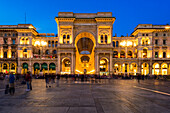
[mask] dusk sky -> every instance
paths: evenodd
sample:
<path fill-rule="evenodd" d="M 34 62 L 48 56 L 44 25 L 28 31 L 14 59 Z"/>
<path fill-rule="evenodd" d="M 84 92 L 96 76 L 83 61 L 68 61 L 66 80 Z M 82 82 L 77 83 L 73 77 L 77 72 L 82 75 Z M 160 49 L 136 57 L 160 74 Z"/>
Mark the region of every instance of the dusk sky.
<path fill-rule="evenodd" d="M 24 24 L 25 22 L 25 11 L 26 13 L 26 23 L 28 24 L 32 24 L 36 27 L 38 32 L 41 33 L 57 33 L 57 25 L 54 18 L 58 16 L 58 12 L 63 12 L 86 13 L 108 12 L 112 12 L 113 16 L 117 18 L 113 26 L 113 34 L 117 33 L 118 35 L 119 36 L 129 34 L 131 34 L 136 26 L 139 24 L 170 24 L 170 0 L 1 0 L 0 3 L 0 25 L 11 25 Z"/>

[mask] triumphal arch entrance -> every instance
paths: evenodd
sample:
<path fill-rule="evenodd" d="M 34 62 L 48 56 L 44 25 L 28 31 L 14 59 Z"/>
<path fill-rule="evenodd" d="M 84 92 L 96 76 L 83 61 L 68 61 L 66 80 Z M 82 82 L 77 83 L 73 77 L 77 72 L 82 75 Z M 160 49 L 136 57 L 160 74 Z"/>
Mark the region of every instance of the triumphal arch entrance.
<path fill-rule="evenodd" d="M 57 72 L 61 74 L 85 74 L 83 73 L 90 74 L 111 74 L 112 72 L 112 53 L 113 55 L 112 36 L 113 24 L 115 20 L 115 19 L 110 12 L 87 13 L 80 13 L 64 12 L 60 12 L 56 18 L 55 19 L 57 23 L 58 27 L 58 44 L 57 51 L 58 61 L 57 59 L 58 66 L 58 70 Z"/>

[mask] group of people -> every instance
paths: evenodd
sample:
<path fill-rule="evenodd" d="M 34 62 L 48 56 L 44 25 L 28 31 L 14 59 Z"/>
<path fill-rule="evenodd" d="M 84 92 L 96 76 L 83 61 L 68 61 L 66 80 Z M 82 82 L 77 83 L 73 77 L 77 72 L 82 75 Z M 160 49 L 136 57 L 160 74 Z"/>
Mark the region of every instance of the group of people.
<path fill-rule="evenodd" d="M 45 74 L 45 75 L 46 88 L 50 87 L 49 88 L 53 87 L 53 84 L 55 83 L 55 79 L 56 77 L 56 83 L 58 88 L 59 86 L 60 75 L 58 73 L 56 76 L 54 75 L 49 75 Z"/>
<path fill-rule="evenodd" d="M 14 95 L 15 91 L 15 88 L 16 80 L 18 80 L 18 78 L 19 77 L 15 76 L 15 74 L 11 72 L 10 74 L 6 74 L 5 77 L 5 94 L 11 93 L 10 94 L 10 95 Z M 31 86 L 32 78 L 31 74 L 29 71 L 24 78 L 25 83 L 26 81 L 27 86 L 26 91 L 28 91 L 32 90 L 32 84 Z"/>

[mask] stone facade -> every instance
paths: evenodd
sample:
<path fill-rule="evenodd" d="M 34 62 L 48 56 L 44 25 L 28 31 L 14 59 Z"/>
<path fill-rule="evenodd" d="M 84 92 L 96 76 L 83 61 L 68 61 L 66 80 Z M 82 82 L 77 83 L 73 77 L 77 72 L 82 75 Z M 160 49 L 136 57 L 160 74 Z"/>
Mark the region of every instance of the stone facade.
<path fill-rule="evenodd" d="M 60 12 L 55 19 L 58 25 L 58 34 L 56 35 L 53 33 L 38 33 L 33 25 L 29 24 L 7 25 L 0 25 L 0 72 L 6 73 L 10 72 L 21 73 L 25 73 L 30 70 L 34 74 L 44 73 L 77 74 L 96 74 L 105 75 L 114 74 L 118 75 L 121 74 L 135 75 L 138 73 L 146 75 L 156 74 L 157 75 L 170 75 L 170 25 L 160 25 L 144 24 L 140 24 L 135 28 L 133 33 L 129 36 L 123 36 L 121 37 L 113 36 L 112 32 L 115 19 L 110 12 L 85 13 Z"/>

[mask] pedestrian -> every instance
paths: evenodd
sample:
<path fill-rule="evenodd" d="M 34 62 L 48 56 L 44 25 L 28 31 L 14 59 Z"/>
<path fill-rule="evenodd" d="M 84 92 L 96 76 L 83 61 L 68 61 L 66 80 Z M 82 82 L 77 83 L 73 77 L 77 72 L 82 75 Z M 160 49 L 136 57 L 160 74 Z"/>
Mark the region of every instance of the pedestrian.
<path fill-rule="evenodd" d="M 61 75 L 57 74 L 56 79 L 57 87 L 59 87 L 59 84 L 60 76 Z"/>
<path fill-rule="evenodd" d="M 15 91 L 15 83 L 14 85 L 15 81 L 15 77 L 13 73 L 10 73 L 9 80 L 9 91 L 11 95 L 14 95 Z"/>
<path fill-rule="evenodd" d="M 31 83 L 31 76 L 29 72 L 28 72 L 25 78 L 26 84 L 27 84 L 27 88 L 26 91 L 30 91 L 31 89 L 31 85 L 30 87 Z"/>
<path fill-rule="evenodd" d="M 5 82 L 5 94 L 8 94 L 9 88 L 9 75 L 7 73 L 5 76 L 5 80 L 4 78 Z"/>
<path fill-rule="evenodd" d="M 49 81 L 47 73 L 45 73 L 45 76 L 46 88 L 48 88 Z"/>
<path fill-rule="evenodd" d="M 138 82 L 139 84 L 140 82 L 141 76 L 139 75 L 137 76 Z"/>

